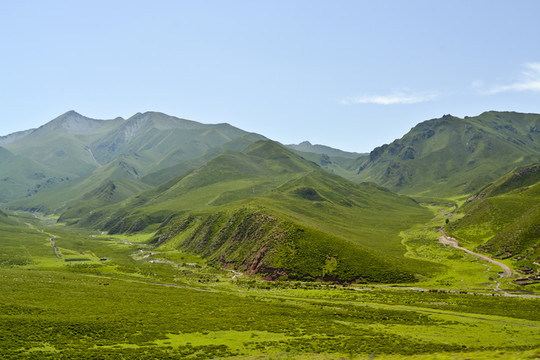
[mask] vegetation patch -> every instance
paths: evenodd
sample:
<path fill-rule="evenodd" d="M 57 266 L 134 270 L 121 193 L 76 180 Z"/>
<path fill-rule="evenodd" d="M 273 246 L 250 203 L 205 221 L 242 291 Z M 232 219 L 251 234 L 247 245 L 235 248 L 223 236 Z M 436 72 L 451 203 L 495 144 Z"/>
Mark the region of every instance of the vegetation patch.
<path fill-rule="evenodd" d="M 307 187 L 303 187 L 294 190 L 294 193 L 304 199 L 312 201 L 322 201 L 324 200 L 315 189 Z"/>

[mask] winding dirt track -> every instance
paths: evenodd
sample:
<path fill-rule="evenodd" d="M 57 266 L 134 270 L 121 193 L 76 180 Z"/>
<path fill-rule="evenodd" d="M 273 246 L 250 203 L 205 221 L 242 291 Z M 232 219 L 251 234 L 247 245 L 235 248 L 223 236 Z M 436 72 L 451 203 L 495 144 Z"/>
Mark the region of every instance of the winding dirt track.
<path fill-rule="evenodd" d="M 55 240 L 57 236 L 56 235 L 48 234 L 52 236 L 48 239 L 51 243 L 51 245 L 54 251 L 55 255 L 58 259 L 61 259 L 62 257 L 56 245 Z M 31 228 L 36 230 L 37 232 L 44 233 L 44 231 L 40 229 L 34 228 L 34 226 L 33 225 L 29 223 L 25 223 L 27 226 Z M 38 218 L 36 214 L 33 215 L 35 216 L 33 217 Z"/>
<path fill-rule="evenodd" d="M 49 242 L 50 241 L 56 257 L 59 259 L 63 258 L 62 257 L 60 254 L 58 249 L 55 243 L 55 241 L 56 235 L 52 235 L 52 236 L 53 237 L 49 238 Z"/>
<path fill-rule="evenodd" d="M 503 271 L 500 277 L 504 277 L 508 278 L 513 276 L 512 270 L 505 264 L 498 261 L 492 259 L 488 257 L 474 252 L 468 249 L 459 246 L 459 242 L 454 238 L 447 236 L 443 228 L 438 228 L 442 235 L 437 239 L 441 243 L 450 246 L 463 251 L 479 258 L 482 260 L 492 263 L 500 267 Z"/>

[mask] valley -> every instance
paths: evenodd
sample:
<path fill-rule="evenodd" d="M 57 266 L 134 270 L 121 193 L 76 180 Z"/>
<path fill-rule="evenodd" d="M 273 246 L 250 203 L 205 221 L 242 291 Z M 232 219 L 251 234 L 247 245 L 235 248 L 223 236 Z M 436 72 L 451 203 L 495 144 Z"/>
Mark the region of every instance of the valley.
<path fill-rule="evenodd" d="M 400 359 L 535 358 L 540 356 L 540 206 L 540 115 L 490 112 L 464 119 L 447 115 L 421 123 L 400 139 L 365 154 L 347 152 L 306 142 L 288 146 L 225 124 L 207 125 L 154 112 L 139 113 L 128 119 L 95 120 L 71 111 L 34 130 L 3 138 L 0 149 L 0 201 L 0 359 L 87 358 L 272 359 Z"/>
<path fill-rule="evenodd" d="M 0 295 L 2 307 L 2 357 L 13 359 L 19 358 L 98 357 L 158 358 L 162 357 L 251 359 L 263 355 L 273 358 L 334 358 L 338 356 L 355 359 L 375 354 L 379 358 L 404 359 L 414 355 L 437 352 L 441 358 L 469 358 L 473 356 L 520 358 L 525 354 L 534 358 L 540 325 L 535 298 L 501 298 L 500 294 L 490 293 L 487 284 L 482 291 L 406 290 L 411 284 L 381 287 L 376 284 L 339 285 L 319 282 L 269 281 L 216 268 L 199 257 L 178 250 L 156 251 L 140 236 L 114 236 L 74 231 L 56 225 L 52 227 L 21 213 L 20 218 L 33 224 L 33 229 L 21 226 L 26 238 L 24 249 L 15 241 L 9 242 L 3 237 L 3 253 L 12 254 L 11 262 L 25 253 L 27 265 L 1 266 L 0 271 L 3 291 Z M 62 258 L 56 258 L 49 236 L 53 233 Z M 85 261 L 65 261 L 82 257 L 89 258 Z M 484 335 L 469 335 L 469 329 Z"/>

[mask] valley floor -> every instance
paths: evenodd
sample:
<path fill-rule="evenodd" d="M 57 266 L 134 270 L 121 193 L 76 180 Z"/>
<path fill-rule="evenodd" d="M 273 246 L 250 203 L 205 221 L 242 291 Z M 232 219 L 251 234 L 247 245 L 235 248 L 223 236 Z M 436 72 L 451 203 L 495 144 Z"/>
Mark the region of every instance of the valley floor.
<path fill-rule="evenodd" d="M 477 290 L 478 282 L 491 275 L 477 258 L 456 257 L 458 250 L 445 247 L 432 239 L 432 256 L 455 257 L 466 264 L 457 276 L 441 275 L 432 281 L 398 286 L 352 285 L 346 286 L 327 283 L 271 282 L 210 266 L 199 257 L 173 250 L 157 251 L 145 244 L 145 236 L 109 236 L 80 230 L 76 232 L 61 226 L 48 226 L 38 219 L 24 218 L 30 225 L 0 232 L 2 251 L 0 269 L 0 358 L 11 359 L 119 359 L 207 359 L 220 358 L 243 359 L 490 359 L 534 359 L 540 357 L 540 299 L 497 296 L 490 283 Z M 404 237 L 411 254 L 428 254 L 431 247 Z M 482 269 L 482 279 L 473 280 L 472 270 Z M 454 284 L 466 284 L 462 289 Z"/>

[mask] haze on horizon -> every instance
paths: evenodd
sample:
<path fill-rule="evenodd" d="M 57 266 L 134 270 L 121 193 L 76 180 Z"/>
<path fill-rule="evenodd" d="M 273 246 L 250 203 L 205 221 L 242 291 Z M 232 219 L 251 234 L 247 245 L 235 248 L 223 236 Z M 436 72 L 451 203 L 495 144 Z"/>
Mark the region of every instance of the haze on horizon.
<path fill-rule="evenodd" d="M 143 1 L 87 2 L 49 1 L 4 1 L 0 15 L 0 39 L 4 53 L 0 60 L 0 135 L 37 127 L 72 109 L 88 117 L 101 119 L 128 118 L 137 112 L 156 111 L 205 123 L 226 122 L 245 130 L 256 132 L 283 143 L 298 143 L 305 140 L 350 151 L 367 152 L 402 135 L 419 122 L 449 113 L 456 116 L 473 116 L 489 110 L 540 113 L 540 2 L 532 0 L 513 2 L 502 1 L 446 2 L 410 1 L 339 1 L 252 2 L 248 1 L 162 1 L 158 3 Z"/>

